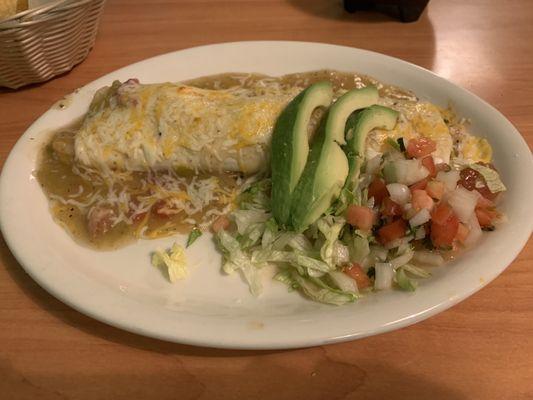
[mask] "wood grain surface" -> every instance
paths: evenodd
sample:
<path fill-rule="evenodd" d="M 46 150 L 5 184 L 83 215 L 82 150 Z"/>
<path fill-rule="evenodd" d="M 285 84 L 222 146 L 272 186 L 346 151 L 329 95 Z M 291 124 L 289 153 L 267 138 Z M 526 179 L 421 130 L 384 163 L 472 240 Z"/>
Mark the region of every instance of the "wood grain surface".
<path fill-rule="evenodd" d="M 532 240 L 504 273 L 485 288 L 454 308 L 413 326 L 398 331 L 352 342 L 300 350 L 259 352 L 214 350 L 168 343 L 127 333 L 92 320 L 54 299 L 28 277 L 0 238 L 0 399 L 241 399 L 264 398 L 289 399 L 533 399 L 533 245 Z M 327 42 L 374 50 L 421 65 L 477 94 L 503 112 L 515 125 L 529 144 L 533 145 L 533 1 L 432 0 L 419 21 L 405 25 L 384 15 L 366 12 L 353 15 L 343 12 L 339 0 L 173 1 L 108 0 L 95 47 L 86 60 L 69 73 L 54 80 L 17 91 L 0 90 L 0 166 L 23 131 L 60 97 L 108 72 L 153 55 L 203 44 L 240 40 L 275 39 Z"/>

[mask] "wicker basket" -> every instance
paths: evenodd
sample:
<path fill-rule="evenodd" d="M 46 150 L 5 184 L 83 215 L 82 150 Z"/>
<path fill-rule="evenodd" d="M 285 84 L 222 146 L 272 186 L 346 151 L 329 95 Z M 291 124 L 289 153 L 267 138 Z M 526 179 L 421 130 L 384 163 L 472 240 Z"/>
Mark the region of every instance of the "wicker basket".
<path fill-rule="evenodd" d="M 19 13 L 7 19 L 0 21 L 0 85 L 14 89 L 33 83 L 45 81 L 70 70 L 77 64 L 85 59 L 94 43 L 97 31 L 100 15 L 106 0 L 60 0 L 40 7 Z"/>

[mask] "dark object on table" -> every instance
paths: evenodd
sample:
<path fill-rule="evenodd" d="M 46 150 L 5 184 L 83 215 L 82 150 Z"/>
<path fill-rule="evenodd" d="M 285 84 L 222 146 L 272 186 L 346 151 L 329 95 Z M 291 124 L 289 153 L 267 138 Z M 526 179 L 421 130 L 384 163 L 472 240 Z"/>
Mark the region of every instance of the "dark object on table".
<path fill-rule="evenodd" d="M 418 19 L 430 0 L 343 0 L 345 10 L 351 13 L 358 11 L 368 11 L 370 10 L 384 13 L 399 19 L 403 22 L 412 22 L 418 20 Z"/>

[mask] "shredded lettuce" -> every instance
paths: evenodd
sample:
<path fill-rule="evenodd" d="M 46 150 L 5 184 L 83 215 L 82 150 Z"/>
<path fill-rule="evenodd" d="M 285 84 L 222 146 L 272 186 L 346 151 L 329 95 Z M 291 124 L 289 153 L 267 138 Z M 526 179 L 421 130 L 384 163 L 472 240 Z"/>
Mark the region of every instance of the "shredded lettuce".
<path fill-rule="evenodd" d="M 357 294 L 350 292 L 345 292 L 341 290 L 333 288 L 320 279 L 310 277 L 306 278 L 302 276 L 295 271 L 293 271 L 292 276 L 293 280 L 297 283 L 304 293 L 313 300 L 327 304 L 340 305 L 353 302 L 358 298 Z"/>
<path fill-rule="evenodd" d="M 232 213 L 232 217 L 234 220 L 237 227 L 237 239 L 242 249 L 253 247 L 261 242 L 266 228 L 266 223 L 270 218 L 270 214 L 262 210 L 253 209 L 255 210 L 237 210 Z"/>
<path fill-rule="evenodd" d="M 473 169 L 483 176 L 487 185 L 488 189 L 493 193 L 501 192 L 506 190 L 506 188 L 499 176 L 498 172 L 488 167 L 478 164 L 472 164 L 468 166 Z"/>
<path fill-rule="evenodd" d="M 224 230 L 218 232 L 216 237 L 219 247 L 224 255 L 225 261 L 223 265 L 223 269 L 228 275 L 236 271 L 241 271 L 250 288 L 250 291 L 255 297 L 262 293 L 263 288 L 259 274 L 259 269 L 266 265 L 263 263 L 257 263 L 252 261 L 250 256 L 245 253 L 241 248 L 239 241 Z"/>
<path fill-rule="evenodd" d="M 309 240 L 305 235 L 301 234 L 296 234 L 288 241 L 287 245 L 292 249 L 303 252 L 309 252 L 313 251 L 313 246 Z"/>
<path fill-rule="evenodd" d="M 298 265 L 307 269 L 310 274 L 314 271 L 322 272 L 324 273 L 334 269 L 334 268 L 325 262 L 305 255 L 296 254 L 295 262 L 292 263 Z"/>
<path fill-rule="evenodd" d="M 390 137 L 387 137 L 386 139 L 386 143 L 392 148 L 398 151 L 403 151 L 405 150 L 401 150 L 401 147 L 399 141 L 397 141 Z M 402 139 L 402 143 L 403 143 L 403 139 L 401 138 L 400 138 L 397 140 Z"/>
<path fill-rule="evenodd" d="M 280 262 L 289 263 L 295 266 L 298 266 L 309 270 L 313 270 L 325 273 L 333 269 L 333 268 L 323 261 L 313 257 L 314 254 L 305 254 L 295 251 L 264 250 L 253 251 L 251 259 L 255 263 L 276 262 Z"/>
<path fill-rule="evenodd" d="M 294 232 L 282 232 L 276 239 L 272 244 L 271 246 L 273 250 L 283 250 L 292 240 L 298 234 Z"/>
<path fill-rule="evenodd" d="M 258 223 L 264 223 L 270 218 L 270 214 L 262 210 L 253 209 L 255 210 L 237 210 L 232 213 L 232 216 L 236 224 L 238 233 L 242 235 L 246 234 L 250 228 L 252 226 Z"/>
<path fill-rule="evenodd" d="M 414 265 L 407 263 L 402 266 L 402 269 L 408 274 L 418 278 L 429 278 L 431 275 L 431 273 L 422 268 L 414 266 Z"/>
<path fill-rule="evenodd" d="M 184 248 L 178 244 L 174 243 L 172 247 L 167 250 L 159 249 L 152 253 L 151 261 L 152 265 L 165 271 L 168 278 L 172 283 L 180 279 L 184 279 L 188 274 L 187 265 Z"/>
<path fill-rule="evenodd" d="M 261 245 L 263 249 L 265 249 L 272 245 L 275 240 L 279 237 L 279 228 L 277 223 L 274 218 L 271 218 L 265 222 L 265 227 L 263 235 L 261 239 Z"/>
<path fill-rule="evenodd" d="M 237 239 L 241 245 L 242 249 L 250 248 L 260 243 L 263 233 L 264 235 L 265 225 L 264 223 L 257 223 L 250 225 L 245 234 L 241 235 L 238 235 Z"/>
<path fill-rule="evenodd" d="M 334 257 L 334 246 L 345 224 L 345 219 L 339 217 L 335 218 L 329 216 L 321 218 L 317 222 L 317 226 L 319 230 L 323 235 L 325 240 L 320 250 L 320 255 L 323 260 L 332 268 L 334 268 L 333 255 Z"/>
<path fill-rule="evenodd" d="M 407 276 L 403 268 L 398 268 L 395 273 L 395 280 L 398 285 L 402 290 L 409 291 L 415 291 L 417 287 L 418 283 L 412 279 Z"/>
<path fill-rule="evenodd" d="M 292 273 L 289 269 L 285 269 L 280 271 L 275 275 L 273 279 L 279 282 L 283 283 L 287 285 L 289 289 L 289 291 L 292 291 L 299 288 L 299 286 L 292 277 Z"/>
<path fill-rule="evenodd" d="M 270 179 L 264 179 L 258 181 L 254 183 L 239 196 L 238 200 L 239 208 L 242 210 L 261 210 L 270 211 L 271 207 L 271 200 L 270 195 L 271 183 Z"/>
<path fill-rule="evenodd" d="M 369 241 L 366 235 L 361 232 L 357 231 L 351 235 L 347 235 L 347 243 L 350 255 L 350 260 L 353 262 L 361 263 L 370 253 Z"/>
<path fill-rule="evenodd" d="M 283 270 L 276 275 L 274 279 L 287 285 L 290 291 L 297 289 L 301 290 L 304 294 L 313 300 L 316 301 L 328 304 L 341 305 L 355 301 L 359 297 L 354 292 L 344 292 L 341 290 L 333 288 L 328 285 L 320 279 L 302 276 L 296 270 Z"/>

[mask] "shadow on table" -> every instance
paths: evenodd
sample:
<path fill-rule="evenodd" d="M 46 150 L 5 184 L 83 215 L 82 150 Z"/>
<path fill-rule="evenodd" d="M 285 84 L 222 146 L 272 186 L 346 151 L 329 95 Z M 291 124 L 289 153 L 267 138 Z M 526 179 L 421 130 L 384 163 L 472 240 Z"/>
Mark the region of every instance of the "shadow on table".
<path fill-rule="evenodd" d="M 116 400 L 126 400 L 146 398 L 169 399 L 262 399 L 291 400 L 304 398 L 308 400 L 337 399 L 377 400 L 387 399 L 402 400 L 420 399 L 443 400 L 465 400 L 465 395 L 444 385 L 376 361 L 358 360 L 337 360 L 327 352 L 328 348 L 317 347 L 278 353 L 262 353 L 253 357 L 241 357 L 229 359 L 224 357 L 207 357 L 200 360 L 182 357 L 160 360 L 144 357 L 153 363 L 150 368 L 142 368 L 143 373 L 139 373 L 140 361 L 130 360 L 134 365 L 101 371 L 92 367 L 81 373 L 68 369 L 70 362 L 79 370 L 81 364 L 69 359 L 63 373 L 22 374 L 8 359 L 0 359 L 0 393 L 17 393 L 21 399 L 37 398 L 47 400 L 75 398 L 80 400 L 89 399 L 112 398 Z M 365 345 L 363 340 L 350 346 Z"/>
<path fill-rule="evenodd" d="M 86 333 L 114 343 L 170 357 L 156 374 L 137 374 L 131 376 L 127 373 L 97 376 L 89 373 L 79 374 L 73 373 L 66 381 L 64 376 L 22 376 L 7 359 L 0 359 L 0 392 L 10 393 L 11 388 L 19 391 L 25 388 L 31 393 L 42 395 L 45 388 L 50 395 L 47 399 L 68 398 L 72 393 L 82 400 L 84 392 L 99 397 L 98 391 L 115 387 L 114 400 L 138 398 L 137 394 L 146 392 L 147 388 L 156 386 L 161 389 L 156 392 L 159 399 L 190 398 L 219 398 L 220 391 L 230 394 L 238 387 L 239 398 L 275 398 L 279 400 L 300 398 L 299 394 L 306 393 L 306 400 L 329 398 L 346 398 L 351 395 L 358 400 L 392 398 L 396 400 L 419 398 L 437 400 L 460 400 L 465 398 L 461 394 L 440 384 L 387 365 L 377 356 L 375 360 L 357 359 L 357 352 L 348 360 L 339 360 L 327 350 L 336 346 L 365 346 L 366 339 L 351 343 L 286 351 L 252 351 L 212 349 L 171 343 L 145 337 L 117 329 L 90 318 L 74 310 L 50 295 L 28 276 L 8 249 L 2 237 L 0 237 L 0 258 L 9 275 L 35 304 L 65 323 Z M 95 381 L 103 384 L 95 386 Z M 134 364 L 131 371 L 136 371 Z"/>

